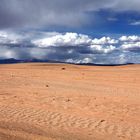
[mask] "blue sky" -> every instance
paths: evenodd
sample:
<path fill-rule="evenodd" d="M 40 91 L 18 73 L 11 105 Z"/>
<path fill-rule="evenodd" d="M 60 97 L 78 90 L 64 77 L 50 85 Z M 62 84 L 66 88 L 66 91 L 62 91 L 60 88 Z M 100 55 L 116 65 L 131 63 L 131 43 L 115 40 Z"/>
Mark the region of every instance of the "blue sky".
<path fill-rule="evenodd" d="M 65 62 L 80 63 L 90 63 L 111 64 L 134 63 L 140 63 L 140 7 L 139 9 L 140 1 L 138 0 L 95 0 L 70 0 L 26 0 L 22 1 L 16 0 L 1 0 L 0 7 L 0 59 L 14 58 L 17 59 L 32 59 L 36 58 L 38 59 L 53 60 Z"/>
<path fill-rule="evenodd" d="M 109 10 L 100 10 L 102 11 L 92 12 L 86 13 L 89 18 L 90 18 L 90 22 L 82 26 L 76 27 L 69 27 L 57 26 L 49 27 L 49 30 L 47 27 L 42 28 L 42 30 L 50 31 L 67 32 L 75 32 L 80 33 L 87 34 L 91 36 L 99 37 L 106 36 L 112 36 L 114 37 L 124 35 L 140 35 L 140 13 L 138 12 L 131 11 L 121 12 L 117 13 Z M 135 25 L 138 21 L 139 23 Z"/>
<path fill-rule="evenodd" d="M 104 11 L 100 11 L 96 13 L 97 15 L 100 19 L 100 23 L 96 25 L 96 30 L 95 30 L 91 28 L 91 30 L 93 30 L 98 33 L 98 32 L 105 35 L 108 34 L 116 35 L 114 34 L 118 35 L 133 35 L 131 34 L 139 35 L 140 33 L 140 24 L 138 25 L 131 25 L 131 24 L 136 22 L 139 21 L 140 17 L 140 14 L 137 12 L 130 11 L 117 13 L 109 10 L 110 11 L 106 11 L 102 10 Z"/>

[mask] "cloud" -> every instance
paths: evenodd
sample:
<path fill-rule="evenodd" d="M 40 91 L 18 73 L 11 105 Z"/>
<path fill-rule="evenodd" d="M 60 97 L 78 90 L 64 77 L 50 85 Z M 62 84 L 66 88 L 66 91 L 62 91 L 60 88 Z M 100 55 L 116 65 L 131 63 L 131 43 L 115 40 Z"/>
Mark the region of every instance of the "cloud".
<path fill-rule="evenodd" d="M 7 47 L 1 47 L 0 50 L 0 59 L 13 58 L 15 57 L 15 52 L 9 48 Z"/>
<path fill-rule="evenodd" d="M 132 43 L 125 42 L 125 43 L 121 45 L 122 49 L 126 50 L 135 51 L 140 51 L 140 42 L 130 42 Z"/>
<path fill-rule="evenodd" d="M 116 47 L 112 45 L 114 45 L 118 43 L 118 40 L 112 39 L 109 37 L 104 37 L 97 39 L 98 38 L 93 39 L 90 37 L 86 35 L 74 33 L 70 33 L 60 34 L 59 32 L 59 34 L 49 37 L 41 38 L 43 39 L 34 40 L 33 39 L 32 44 L 41 48 L 54 47 L 75 47 L 74 49 L 76 50 L 77 48 L 81 51 L 79 52 L 88 53 L 108 53 L 113 51 L 117 48 Z M 83 46 L 84 47 L 83 50 L 80 50 Z"/>
<path fill-rule="evenodd" d="M 103 37 L 99 39 L 96 38 L 92 40 L 92 44 L 100 45 L 109 44 L 117 44 L 118 42 L 118 40 L 112 39 L 109 37 Z"/>
<path fill-rule="evenodd" d="M 131 36 L 123 36 L 119 38 L 120 41 L 125 42 L 135 42 L 140 41 L 140 36 L 133 35 Z"/>
<path fill-rule="evenodd" d="M 57 33 L 56 35 L 48 37 L 46 37 L 39 39 L 32 40 L 32 43 L 37 46 L 40 47 L 48 47 L 53 46 L 57 47 L 68 46 L 91 46 L 92 44 L 92 46 L 96 45 L 94 46 L 103 45 L 110 45 L 117 44 L 118 42 L 118 40 L 110 38 L 111 37 L 104 37 L 97 39 L 99 38 L 95 38 L 93 39 L 87 35 L 74 33 L 68 33 L 70 32 L 62 34 L 61 33 Z"/>
<path fill-rule="evenodd" d="M 136 36 L 135 35 L 131 36 L 123 36 L 118 39 L 122 42 L 122 43 L 120 47 L 124 50 L 126 50 L 138 52 L 140 51 L 140 36 Z"/>
<path fill-rule="evenodd" d="M 133 21 L 135 22 L 131 22 L 130 25 L 137 26 L 139 26 L 140 25 L 140 21 Z"/>
<path fill-rule="evenodd" d="M 55 46 L 79 46 L 88 45 L 88 44 L 90 45 L 92 40 L 86 35 L 79 34 L 75 33 L 68 33 L 64 34 L 58 34 L 51 37 L 49 37 L 33 41 L 31 42 L 34 44 L 40 47 L 44 47 Z"/>
<path fill-rule="evenodd" d="M 128 63 L 126 62 L 133 63 L 139 63 L 140 61 L 140 54 L 139 56 L 140 48 L 140 37 L 138 36 L 122 36 L 119 38 L 104 37 L 98 38 L 93 38 L 87 35 L 67 32 L 68 33 L 48 32 L 13 32 L 1 31 L 0 34 L 0 59 L 4 59 L 11 58 L 26 60 L 27 59 L 35 59 L 33 58 L 44 60 L 52 60 L 64 62 L 79 63 L 87 63 L 110 64 L 115 64 Z"/>
<path fill-rule="evenodd" d="M 106 10 L 108 9 L 115 12 L 126 11 L 135 11 L 140 12 L 140 7 L 139 9 L 140 1 L 138 0 L 108 0 L 78 0 L 60 0 L 62 1 L 54 0 L 5 0 L 1 0 L 0 5 L 0 27 L 1 29 L 8 28 L 23 28 L 28 27 L 35 28 L 39 28 L 43 26 L 49 27 L 52 26 L 65 26 L 72 27 L 81 26 L 90 22 L 91 20 L 88 15 L 87 13 L 91 11 L 94 15 L 94 12 L 102 10 Z"/>
<path fill-rule="evenodd" d="M 6 44 L 6 43 L 10 44 L 14 43 L 12 44 L 16 44 L 18 41 L 19 36 L 17 37 L 16 35 L 12 34 L 9 35 L 5 32 L 0 32 L 0 43 L 2 44 Z"/>

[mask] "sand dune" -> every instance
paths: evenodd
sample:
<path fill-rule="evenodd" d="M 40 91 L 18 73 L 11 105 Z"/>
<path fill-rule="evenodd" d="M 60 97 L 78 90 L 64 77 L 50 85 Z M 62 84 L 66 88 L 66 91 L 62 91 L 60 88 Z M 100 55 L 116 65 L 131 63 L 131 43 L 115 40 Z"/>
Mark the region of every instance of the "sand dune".
<path fill-rule="evenodd" d="M 33 63 L 28 64 L 0 65 L 0 140 L 139 140 L 140 138 L 140 65 L 133 65 L 112 67 L 86 66 L 80 66 L 65 64 L 55 64 Z"/>

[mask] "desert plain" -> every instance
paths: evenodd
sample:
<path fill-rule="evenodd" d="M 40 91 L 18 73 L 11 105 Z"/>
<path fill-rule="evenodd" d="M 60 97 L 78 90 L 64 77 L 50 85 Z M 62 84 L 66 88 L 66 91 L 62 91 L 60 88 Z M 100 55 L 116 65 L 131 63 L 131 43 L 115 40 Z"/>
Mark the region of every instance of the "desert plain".
<path fill-rule="evenodd" d="M 22 64 L 8 64 L 0 65 L 0 140 L 140 140 L 140 65 L 110 66 L 85 66 L 65 64 L 33 63 L 26 63 Z"/>

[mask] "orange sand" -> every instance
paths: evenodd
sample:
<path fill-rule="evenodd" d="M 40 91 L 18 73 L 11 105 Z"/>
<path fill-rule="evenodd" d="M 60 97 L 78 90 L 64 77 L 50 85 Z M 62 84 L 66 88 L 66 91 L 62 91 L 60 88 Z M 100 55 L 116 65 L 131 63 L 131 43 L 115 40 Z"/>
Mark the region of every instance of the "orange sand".
<path fill-rule="evenodd" d="M 134 65 L 111 67 L 84 66 L 80 66 L 64 64 L 56 64 L 33 63 L 29 64 L 0 65 L 0 140 L 140 140 L 140 65 Z"/>

